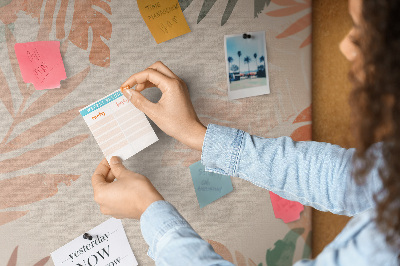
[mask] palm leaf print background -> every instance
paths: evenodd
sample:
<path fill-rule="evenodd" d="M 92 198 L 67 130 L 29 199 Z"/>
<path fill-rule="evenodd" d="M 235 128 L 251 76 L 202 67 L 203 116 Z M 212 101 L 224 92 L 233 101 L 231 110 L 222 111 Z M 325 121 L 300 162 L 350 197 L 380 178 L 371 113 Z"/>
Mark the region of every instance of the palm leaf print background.
<path fill-rule="evenodd" d="M 0 265 L 52 265 L 48 254 L 106 219 L 93 201 L 90 180 L 91 173 L 103 156 L 85 124 L 79 116 L 78 110 L 115 90 L 128 77 L 158 60 L 162 61 L 187 82 L 195 109 L 204 124 L 213 123 L 238 128 L 263 137 L 291 136 L 295 140 L 311 140 L 310 50 L 311 2 L 307 0 L 179 0 L 180 4 L 192 32 L 157 46 L 140 16 L 135 1 L 87 0 L 0 0 L 0 112 L 1 116 L 0 147 Z M 148 176 L 164 196 L 175 205 L 196 230 L 226 259 L 238 265 L 272 265 L 279 260 L 279 247 L 285 245 L 291 248 L 288 261 L 309 256 L 311 224 L 311 211 L 305 207 L 300 220 L 287 224 L 274 218 L 268 192 L 236 179 L 232 179 L 235 191 L 200 211 L 187 166 L 199 160 L 200 154 L 171 139 L 153 125 L 160 141 L 126 162 L 127 167 Z M 271 95 L 228 101 L 223 45 L 223 35 L 266 30 L 268 58 L 264 63 L 268 64 L 271 80 Z M 15 42 L 58 40 L 61 44 L 61 51 L 68 78 L 61 82 L 61 88 L 47 91 L 36 91 L 32 85 L 23 82 L 14 50 Z M 124 227 L 140 265 L 152 265 L 152 261 L 146 256 L 147 246 L 141 236 L 139 224 L 135 221 L 124 221 Z M 145 95 L 155 102 L 161 95 L 155 90 L 150 89 Z M 258 244 L 253 246 L 243 245 L 251 240 Z"/>

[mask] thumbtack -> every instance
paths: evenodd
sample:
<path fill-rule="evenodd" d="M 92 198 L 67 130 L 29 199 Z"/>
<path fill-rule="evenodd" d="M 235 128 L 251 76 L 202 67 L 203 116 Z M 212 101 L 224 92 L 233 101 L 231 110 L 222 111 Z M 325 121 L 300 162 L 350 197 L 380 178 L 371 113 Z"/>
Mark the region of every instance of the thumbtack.
<path fill-rule="evenodd" d="M 244 39 L 250 39 L 251 37 L 251 35 L 249 34 L 244 33 L 243 36 Z"/>
<path fill-rule="evenodd" d="M 121 87 L 121 92 L 123 92 L 125 90 L 130 89 L 130 87 L 128 84 L 127 86 Z"/>
<path fill-rule="evenodd" d="M 86 232 L 83 236 L 84 239 L 92 240 L 93 237 L 89 234 L 87 233 Z"/>

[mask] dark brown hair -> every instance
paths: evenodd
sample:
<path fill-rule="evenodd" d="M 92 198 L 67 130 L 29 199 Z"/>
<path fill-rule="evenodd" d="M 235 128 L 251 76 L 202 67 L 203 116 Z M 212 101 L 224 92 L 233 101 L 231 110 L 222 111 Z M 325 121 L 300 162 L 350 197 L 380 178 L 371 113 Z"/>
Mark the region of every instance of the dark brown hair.
<path fill-rule="evenodd" d="M 376 221 L 380 230 L 385 234 L 387 243 L 396 250 L 400 250 L 400 16 L 400 0 L 364 0 L 362 5 L 362 20 L 360 34 L 355 41 L 361 52 L 362 58 L 358 64 L 354 64 L 350 76 L 354 89 L 352 93 L 350 102 L 353 107 L 356 123 L 354 123 L 355 135 L 358 142 L 355 160 L 363 163 L 354 169 L 353 174 L 358 182 L 362 183 L 376 162 L 376 155 L 367 152 L 371 145 L 379 141 L 383 142 L 381 155 L 385 165 L 378 170 L 384 188 L 375 195 L 377 215 Z"/>

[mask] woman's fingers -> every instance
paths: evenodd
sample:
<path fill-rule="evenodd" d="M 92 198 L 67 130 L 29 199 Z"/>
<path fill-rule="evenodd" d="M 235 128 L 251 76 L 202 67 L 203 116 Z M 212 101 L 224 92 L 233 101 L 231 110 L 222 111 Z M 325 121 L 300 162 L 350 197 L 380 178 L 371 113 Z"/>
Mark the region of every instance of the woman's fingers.
<path fill-rule="evenodd" d="M 138 109 L 144 113 L 151 119 L 154 121 L 155 117 L 155 113 L 157 113 L 158 109 L 159 108 L 157 103 L 154 103 L 150 101 L 144 96 L 139 92 L 131 89 L 126 89 L 122 91 L 125 97 Z"/>
<path fill-rule="evenodd" d="M 140 82 L 136 80 L 135 84 L 134 77 L 136 74 L 130 77 L 126 82 L 125 81 L 121 87 L 122 88 L 126 88 L 124 87 L 129 86 L 129 88 L 131 88 L 136 85 L 135 90 L 139 92 L 140 92 L 148 88 L 154 87 L 158 86 L 149 80 L 144 81 L 146 82 Z M 147 69 L 151 69 L 156 71 L 172 79 L 176 79 L 179 80 L 179 77 L 174 74 L 169 68 L 160 61 L 157 61 L 157 62 L 148 67 Z"/>
<path fill-rule="evenodd" d="M 107 184 L 106 178 L 110 171 L 110 167 L 106 159 L 103 159 L 97 167 L 92 177 L 92 185 L 94 189 L 102 185 Z"/>
<path fill-rule="evenodd" d="M 169 68 L 160 61 L 155 62 L 157 63 L 152 64 L 149 68 L 156 70 L 164 75 L 174 79 L 179 79 Z"/>
<path fill-rule="evenodd" d="M 148 81 L 144 82 L 146 83 L 141 83 L 136 85 L 135 90 L 139 92 L 140 92 L 148 88 L 155 87 L 157 87 L 154 84 Z"/>
<path fill-rule="evenodd" d="M 173 84 L 174 81 L 175 80 L 161 73 L 154 69 L 149 68 L 145 70 L 140 72 L 133 75 L 126 81 L 122 84 L 121 88 L 125 88 L 127 85 L 130 88 L 138 84 L 146 84 L 146 82 L 150 82 L 150 83 L 154 84 L 154 86 L 159 88 L 163 93 Z"/>

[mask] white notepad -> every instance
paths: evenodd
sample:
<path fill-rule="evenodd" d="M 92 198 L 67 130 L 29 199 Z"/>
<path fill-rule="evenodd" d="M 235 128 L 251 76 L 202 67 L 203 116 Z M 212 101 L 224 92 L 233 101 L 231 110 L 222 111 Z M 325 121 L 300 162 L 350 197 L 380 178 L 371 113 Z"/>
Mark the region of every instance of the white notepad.
<path fill-rule="evenodd" d="M 118 90 L 91 104 L 80 110 L 80 113 L 84 119 L 108 162 L 112 156 L 119 156 L 123 161 L 159 140 L 155 133 L 145 115 L 132 104 L 128 99 Z"/>

